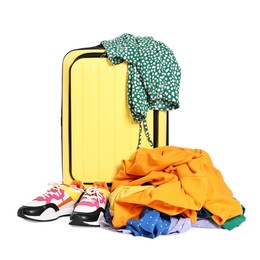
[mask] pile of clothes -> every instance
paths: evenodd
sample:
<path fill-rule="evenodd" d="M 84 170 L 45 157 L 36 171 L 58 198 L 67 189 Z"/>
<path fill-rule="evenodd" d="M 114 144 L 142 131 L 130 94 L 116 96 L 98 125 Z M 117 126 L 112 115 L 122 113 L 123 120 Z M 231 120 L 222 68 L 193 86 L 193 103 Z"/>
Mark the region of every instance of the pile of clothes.
<path fill-rule="evenodd" d="M 64 216 L 70 216 L 70 225 L 87 226 L 101 226 L 102 228 L 143 237 L 154 238 L 162 235 L 183 233 L 193 227 L 217 228 L 231 230 L 245 221 L 245 207 L 233 196 L 232 192 L 226 184 L 219 170 L 214 167 L 209 155 L 204 150 L 183 148 L 172 146 L 164 146 L 151 149 L 145 148 L 140 148 L 127 160 L 122 160 L 122 166 L 114 178 L 110 189 L 106 182 L 95 182 L 92 186 L 85 188 L 81 180 L 73 180 L 71 184 L 59 183 L 55 184 L 46 192 L 18 209 L 17 215 L 22 218 L 35 221 L 52 221 Z"/>
<path fill-rule="evenodd" d="M 225 182 L 219 170 L 215 168 L 208 153 L 202 150 L 177 147 L 173 146 L 165 146 L 152 149 L 140 148 L 133 154 L 129 160 L 122 160 L 122 169 L 118 172 L 113 181 L 109 198 L 104 217 L 100 223 L 101 227 L 108 229 L 145 237 L 154 238 L 159 235 L 176 234 L 186 231 L 192 227 L 197 227 L 220 228 L 230 230 L 238 226 L 245 221 L 245 207 L 234 197 L 232 192 Z"/>

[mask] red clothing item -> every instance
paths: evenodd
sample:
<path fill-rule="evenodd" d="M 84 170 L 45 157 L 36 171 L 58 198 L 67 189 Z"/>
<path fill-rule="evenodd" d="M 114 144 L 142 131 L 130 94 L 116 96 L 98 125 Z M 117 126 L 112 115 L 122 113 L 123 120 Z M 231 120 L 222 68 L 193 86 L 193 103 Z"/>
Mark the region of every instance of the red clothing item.
<path fill-rule="evenodd" d="M 197 215 L 196 211 L 203 207 L 212 213 L 212 218 L 217 224 L 221 225 L 227 220 L 231 218 L 243 214 L 240 202 L 233 198 L 232 192 L 225 183 L 219 170 L 214 167 L 209 155 L 204 150 L 183 148 L 172 146 L 166 146 L 150 149 L 140 148 L 133 154 L 129 160 L 122 160 L 122 169 L 118 172 L 113 181 L 111 191 L 113 192 L 117 187 L 124 186 L 135 186 L 149 184 L 153 185 L 155 189 L 147 189 L 113 201 L 114 212 L 113 223 L 115 228 L 123 227 L 129 219 L 138 219 L 144 207 L 148 206 L 159 211 L 172 216 L 179 214 L 191 218 L 193 224 L 197 219 Z"/>

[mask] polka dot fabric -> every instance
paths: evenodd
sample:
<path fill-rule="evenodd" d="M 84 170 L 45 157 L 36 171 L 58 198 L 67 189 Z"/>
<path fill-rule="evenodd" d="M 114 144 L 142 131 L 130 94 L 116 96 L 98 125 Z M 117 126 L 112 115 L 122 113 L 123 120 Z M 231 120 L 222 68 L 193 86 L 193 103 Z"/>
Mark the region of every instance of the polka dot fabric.
<path fill-rule="evenodd" d="M 149 207 L 145 207 L 141 215 L 140 219 L 136 220 L 128 220 L 126 227 L 126 230 L 130 230 L 134 236 L 143 236 L 149 238 L 155 238 L 160 235 L 164 235 L 168 234 L 168 230 L 170 225 L 170 216 L 169 216 L 158 211 L 150 208 Z"/>
<path fill-rule="evenodd" d="M 124 34 L 114 39 L 102 41 L 102 43 L 106 50 L 110 61 L 114 65 L 118 64 L 124 61 L 128 61 L 128 104 L 132 115 L 135 122 L 145 122 L 148 110 L 170 110 L 179 108 L 179 90 L 181 75 L 181 70 L 173 53 L 164 43 L 155 40 L 151 37 L 136 37 L 130 34 Z"/>

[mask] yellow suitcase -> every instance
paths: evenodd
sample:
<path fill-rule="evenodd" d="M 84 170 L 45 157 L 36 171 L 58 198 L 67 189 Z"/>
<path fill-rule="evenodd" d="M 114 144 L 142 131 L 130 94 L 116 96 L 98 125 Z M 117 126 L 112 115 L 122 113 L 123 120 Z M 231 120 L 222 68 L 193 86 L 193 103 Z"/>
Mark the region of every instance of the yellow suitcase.
<path fill-rule="evenodd" d="M 102 181 L 111 183 L 120 166 L 123 159 L 128 159 L 135 150 L 136 152 L 139 133 L 139 123 L 134 122 L 130 113 L 127 101 L 127 63 L 125 62 L 118 65 L 112 65 L 107 57 L 106 52 L 102 45 L 94 47 L 72 50 L 66 54 L 63 60 L 62 69 L 63 76 L 62 81 L 62 169 L 63 181 L 68 184 L 75 179 L 83 181 L 85 185 L 91 184 L 96 181 Z M 154 146 L 168 145 L 168 111 L 149 111 L 147 117 L 147 123 L 150 134 L 153 138 Z M 142 143 L 142 147 L 150 147 L 143 130 Z"/>

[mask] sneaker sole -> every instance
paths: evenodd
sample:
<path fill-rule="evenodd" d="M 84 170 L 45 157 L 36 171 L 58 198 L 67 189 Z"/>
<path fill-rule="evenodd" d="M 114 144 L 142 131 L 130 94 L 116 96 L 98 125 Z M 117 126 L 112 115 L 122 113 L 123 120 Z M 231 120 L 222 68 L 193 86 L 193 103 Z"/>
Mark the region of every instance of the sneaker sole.
<path fill-rule="evenodd" d="M 100 227 L 100 220 L 103 218 L 104 214 L 104 209 L 101 208 L 96 211 L 92 213 L 81 213 L 73 212 L 70 217 L 71 222 L 68 224 L 72 225 L 83 226 L 87 226 Z"/>
<path fill-rule="evenodd" d="M 65 208 L 67 209 L 61 209 L 57 211 L 56 212 L 53 208 L 49 208 L 44 211 L 39 215 L 29 215 L 24 212 L 25 210 L 26 212 L 26 207 L 20 207 L 17 213 L 18 217 L 29 220 L 43 222 L 52 221 L 57 219 L 61 217 L 66 217 L 70 216 L 70 215 L 73 210 L 71 209 Z"/>

